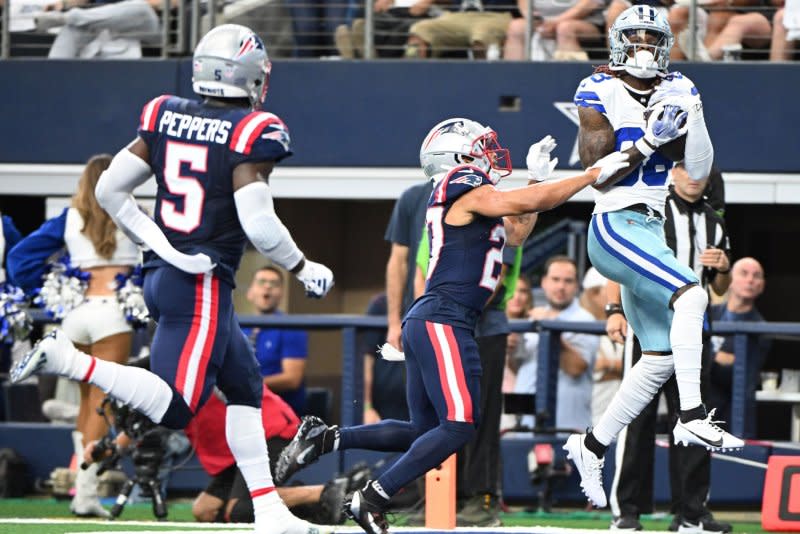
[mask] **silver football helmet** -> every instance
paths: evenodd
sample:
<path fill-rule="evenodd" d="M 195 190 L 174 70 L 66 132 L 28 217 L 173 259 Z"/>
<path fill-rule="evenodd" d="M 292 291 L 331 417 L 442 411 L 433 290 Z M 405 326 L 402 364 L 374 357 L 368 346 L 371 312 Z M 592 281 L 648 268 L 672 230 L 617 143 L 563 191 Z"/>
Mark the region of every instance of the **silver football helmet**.
<path fill-rule="evenodd" d="M 259 36 L 245 26 L 233 24 L 226 24 L 214 28 L 201 39 L 195 50 L 193 58 L 193 89 L 196 94 L 220 98 L 248 98 L 254 110 L 260 107 L 264 100 L 268 88 L 271 65 L 265 46 Z"/>
<path fill-rule="evenodd" d="M 614 22 L 609 30 L 610 66 L 612 70 L 624 70 L 637 78 L 652 78 L 661 73 L 666 73 L 669 62 L 669 54 L 674 42 L 674 37 L 664 13 L 648 5 L 634 5 L 621 13 Z"/>
<path fill-rule="evenodd" d="M 496 131 L 470 119 L 460 118 L 451 118 L 439 123 L 432 128 L 423 141 L 420 151 L 420 162 L 425 175 L 436 184 L 455 166 L 467 164 L 472 165 L 486 172 L 495 185 L 501 178 L 511 173 L 511 164 L 509 151 L 498 144 Z"/>

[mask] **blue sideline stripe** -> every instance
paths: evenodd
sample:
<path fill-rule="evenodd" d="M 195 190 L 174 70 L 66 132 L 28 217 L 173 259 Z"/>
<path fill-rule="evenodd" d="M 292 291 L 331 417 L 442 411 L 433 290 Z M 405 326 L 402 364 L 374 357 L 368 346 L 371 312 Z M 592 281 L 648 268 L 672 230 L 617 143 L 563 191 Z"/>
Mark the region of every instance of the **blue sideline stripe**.
<path fill-rule="evenodd" d="M 634 262 L 616 251 L 604 239 L 597 225 L 596 216 L 593 216 L 592 221 L 592 228 L 600 244 L 607 252 L 619 260 L 636 272 L 649 279 L 665 287 L 674 293 L 678 288 L 654 274 L 638 265 Z M 602 216 L 606 214 L 599 214 Z"/>

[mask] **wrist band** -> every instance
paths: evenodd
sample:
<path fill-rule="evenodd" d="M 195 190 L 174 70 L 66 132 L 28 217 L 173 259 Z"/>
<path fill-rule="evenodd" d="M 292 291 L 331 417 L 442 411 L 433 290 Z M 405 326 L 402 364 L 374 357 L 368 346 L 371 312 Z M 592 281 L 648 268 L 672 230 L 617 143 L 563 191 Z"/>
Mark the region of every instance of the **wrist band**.
<path fill-rule="evenodd" d="M 655 152 L 655 148 L 650 145 L 644 138 L 641 138 L 635 142 L 634 146 L 643 156 L 648 157 Z"/>

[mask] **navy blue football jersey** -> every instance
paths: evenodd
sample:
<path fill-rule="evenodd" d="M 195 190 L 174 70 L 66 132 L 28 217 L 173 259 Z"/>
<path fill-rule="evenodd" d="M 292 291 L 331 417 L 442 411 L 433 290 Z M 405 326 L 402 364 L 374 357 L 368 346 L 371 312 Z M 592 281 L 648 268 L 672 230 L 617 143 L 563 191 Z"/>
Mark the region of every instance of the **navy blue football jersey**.
<path fill-rule="evenodd" d="M 425 293 L 410 310 L 406 317 L 422 318 L 452 324 L 454 320 L 450 310 L 445 311 L 440 303 L 450 301 L 473 312 L 465 322 L 472 323 L 483 309 L 495 290 L 499 281 L 503 259 L 502 254 L 506 237 L 503 218 L 491 218 L 477 215 L 471 223 L 461 226 L 452 226 L 445 222 L 446 214 L 458 198 L 480 186 L 493 184 L 485 172 L 475 167 L 459 165 L 437 184 L 430 197 L 426 215 L 430 255 Z M 432 298 L 439 302 L 432 306 Z M 456 322 L 463 322 L 456 316 Z"/>
<path fill-rule="evenodd" d="M 240 108 L 226 107 L 162 94 L 143 107 L 138 134 L 149 147 L 151 167 L 158 183 L 154 219 L 174 248 L 187 254 L 206 253 L 218 266 L 217 273 L 232 282 L 247 239 L 240 225 L 233 197 L 232 178 L 234 168 L 244 162 L 280 161 L 291 154 L 289 132 L 281 119 L 271 113 Z M 155 258 L 146 265 L 160 264 L 162 260 Z"/>

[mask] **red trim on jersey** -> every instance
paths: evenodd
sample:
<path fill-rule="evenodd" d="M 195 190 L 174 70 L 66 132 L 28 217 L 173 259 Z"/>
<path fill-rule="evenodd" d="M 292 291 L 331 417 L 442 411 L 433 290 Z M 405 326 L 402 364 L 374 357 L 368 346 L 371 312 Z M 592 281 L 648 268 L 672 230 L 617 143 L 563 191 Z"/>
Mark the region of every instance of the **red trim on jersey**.
<path fill-rule="evenodd" d="M 426 328 L 428 333 L 429 339 L 434 350 L 436 357 L 441 389 L 444 396 L 447 408 L 447 420 L 455 420 L 455 404 L 448 383 L 445 366 L 443 352 L 436 333 L 434 329 L 434 323 L 429 321 L 425 321 Z"/>
<path fill-rule="evenodd" d="M 159 111 L 162 104 L 166 99 L 170 98 L 170 95 L 163 95 L 152 100 L 144 106 L 140 118 L 140 129 L 151 132 L 155 130 L 156 122 Z M 147 124 L 145 124 L 145 120 L 147 120 Z"/>
<path fill-rule="evenodd" d="M 277 490 L 274 486 L 270 486 L 272 487 L 263 488 L 255 490 L 250 492 L 251 498 L 254 499 L 258 497 L 266 495 L 275 491 Z"/>
<path fill-rule="evenodd" d="M 455 338 L 452 326 L 448 325 L 443 325 L 444 332 L 449 346 L 452 359 L 459 392 L 464 406 L 464 418 L 465 422 L 473 422 L 473 409 L 471 396 L 467 386 L 458 345 Z"/>
<path fill-rule="evenodd" d="M 85 375 L 84 376 L 81 380 L 83 382 L 88 382 L 91 378 L 96 366 L 96 358 L 91 356 L 91 360 L 90 365 Z"/>
<path fill-rule="evenodd" d="M 199 404 L 200 396 L 202 392 L 208 365 L 216 335 L 218 319 L 219 289 L 219 280 L 217 276 L 212 275 L 209 315 L 210 314 L 208 327 L 200 361 L 198 367 L 195 385 L 193 392 L 190 408 L 194 412 Z"/>
<path fill-rule="evenodd" d="M 234 131 L 229 147 L 232 150 L 245 154 L 249 154 L 255 141 L 261 134 L 266 127 L 272 124 L 283 124 L 281 120 L 276 116 L 270 113 L 262 112 L 253 112 L 241 120 Z M 264 124 L 258 124 L 247 135 L 246 144 L 241 150 L 237 148 L 241 143 L 241 138 L 246 128 L 254 122 L 261 122 Z"/>
<path fill-rule="evenodd" d="M 183 347 L 179 360 L 175 383 L 176 388 L 184 397 L 188 367 L 193 349 L 197 339 L 201 324 L 201 318 L 203 295 L 203 274 L 196 275 L 195 290 L 195 305 L 191 328 Z"/>

